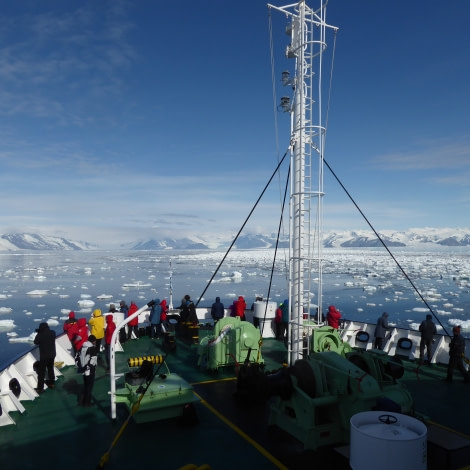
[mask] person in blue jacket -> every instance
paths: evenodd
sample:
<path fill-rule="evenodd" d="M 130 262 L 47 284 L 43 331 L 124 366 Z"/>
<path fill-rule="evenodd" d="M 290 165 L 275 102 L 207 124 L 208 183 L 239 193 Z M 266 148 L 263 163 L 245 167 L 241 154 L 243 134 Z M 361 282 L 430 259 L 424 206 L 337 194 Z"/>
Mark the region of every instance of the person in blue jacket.
<path fill-rule="evenodd" d="M 211 308 L 211 316 L 214 320 L 214 324 L 222 318 L 224 317 L 224 306 L 222 302 L 220 301 L 220 297 L 216 297 L 216 299 Z"/>
<path fill-rule="evenodd" d="M 149 317 L 150 322 L 151 326 L 151 339 L 159 338 L 162 332 L 161 329 L 161 318 L 162 308 L 160 304 L 160 298 L 155 298 L 153 306 L 152 304 L 151 311 Z"/>

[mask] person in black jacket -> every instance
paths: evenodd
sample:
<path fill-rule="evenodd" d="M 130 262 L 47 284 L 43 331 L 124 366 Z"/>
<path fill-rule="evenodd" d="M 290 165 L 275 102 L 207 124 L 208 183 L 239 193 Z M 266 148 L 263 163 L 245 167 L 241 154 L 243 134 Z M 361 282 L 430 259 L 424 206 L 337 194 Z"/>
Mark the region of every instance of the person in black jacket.
<path fill-rule="evenodd" d="M 456 367 L 461 373 L 464 379 L 465 384 L 470 382 L 470 376 L 465 368 L 463 363 L 463 359 L 465 351 L 465 339 L 461 336 L 460 331 L 460 326 L 453 326 L 453 336 L 451 341 L 449 345 L 449 354 L 450 356 L 447 371 L 447 376 L 445 380 L 448 382 L 452 382 L 453 372 Z"/>
<path fill-rule="evenodd" d="M 436 326 L 432 320 L 432 314 L 426 314 L 426 320 L 423 320 L 419 327 L 419 331 L 421 332 L 420 351 L 420 362 L 422 365 L 424 358 L 424 351 L 426 347 L 428 364 L 431 365 L 431 354 L 433 338 L 437 333 Z"/>
<path fill-rule="evenodd" d="M 34 342 L 39 348 L 40 357 L 37 370 L 38 376 L 37 388 L 34 390 L 39 394 L 44 393 L 45 374 L 47 368 L 48 378 L 47 384 L 49 388 L 54 388 L 55 383 L 54 362 L 56 354 L 56 348 L 55 343 L 56 335 L 55 331 L 51 330 L 46 322 L 42 322 L 39 326 Z"/>

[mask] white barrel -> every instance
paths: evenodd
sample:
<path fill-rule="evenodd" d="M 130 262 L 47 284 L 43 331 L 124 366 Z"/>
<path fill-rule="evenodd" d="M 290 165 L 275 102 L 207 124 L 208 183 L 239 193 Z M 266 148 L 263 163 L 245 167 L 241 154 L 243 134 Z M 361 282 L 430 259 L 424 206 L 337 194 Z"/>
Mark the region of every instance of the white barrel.
<path fill-rule="evenodd" d="M 269 301 L 254 301 L 254 310 L 253 317 L 258 319 L 260 331 L 263 338 L 270 338 L 275 337 L 274 326 L 274 322 L 275 314 L 277 307 L 277 303 Z"/>
<path fill-rule="evenodd" d="M 427 470 L 427 429 L 423 422 L 409 416 L 397 413 L 382 411 L 360 412 L 352 416 L 350 422 L 350 465 L 353 470 L 369 470 L 374 469 L 387 470 L 405 469 Z"/>
<path fill-rule="evenodd" d="M 116 325 L 117 325 L 123 321 L 124 319 L 124 313 L 119 311 L 115 311 L 117 312 L 113 312 L 113 320 Z"/>
<path fill-rule="evenodd" d="M 277 302 L 265 301 L 254 301 L 254 317 L 262 319 L 265 318 L 265 312 L 266 314 L 266 319 L 271 319 L 275 318 L 275 314 L 277 306 Z M 266 302 L 267 304 L 267 310 L 266 307 Z"/>

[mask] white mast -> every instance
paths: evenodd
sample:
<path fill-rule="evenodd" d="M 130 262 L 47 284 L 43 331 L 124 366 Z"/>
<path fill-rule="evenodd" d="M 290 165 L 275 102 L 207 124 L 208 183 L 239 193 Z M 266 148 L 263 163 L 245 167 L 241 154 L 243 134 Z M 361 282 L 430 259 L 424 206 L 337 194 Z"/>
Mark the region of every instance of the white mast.
<path fill-rule="evenodd" d="M 281 109 L 291 113 L 291 170 L 292 180 L 290 190 L 290 242 L 289 265 L 289 297 L 290 315 L 288 348 L 289 352 L 288 360 L 290 365 L 303 356 L 303 315 L 310 312 L 314 281 L 318 282 L 315 302 L 318 306 L 318 319 L 321 321 L 322 299 L 322 203 L 324 194 L 323 187 L 323 153 L 326 128 L 323 123 L 321 90 L 322 86 L 322 67 L 323 53 L 326 48 L 326 29 L 338 29 L 326 24 L 326 0 L 323 0 L 317 10 L 310 9 L 304 1 L 282 7 L 268 6 L 285 13 L 290 22 L 286 31 L 291 37 L 291 42 L 287 48 L 286 57 L 295 59 L 294 76 L 291 80 L 289 72 L 283 72 L 282 83 L 290 86 L 294 89 L 293 105 L 287 97 L 281 99 Z"/>

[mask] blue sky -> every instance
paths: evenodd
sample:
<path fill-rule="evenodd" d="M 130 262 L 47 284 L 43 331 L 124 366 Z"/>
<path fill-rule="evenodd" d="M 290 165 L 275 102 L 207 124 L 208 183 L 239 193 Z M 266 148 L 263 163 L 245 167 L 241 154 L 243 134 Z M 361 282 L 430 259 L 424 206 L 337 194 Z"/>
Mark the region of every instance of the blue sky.
<path fill-rule="evenodd" d="M 195 236 L 229 238 L 238 231 L 290 141 L 288 116 L 277 114 L 279 141 L 276 145 L 267 6 L 265 0 L 152 2 L 148 1 L 20 1 L 2 3 L 0 19 L 0 197 L 1 201 L 0 232 L 39 232 L 109 246 L 149 238 Z M 470 63 L 468 59 L 470 2 L 456 0 L 444 3 L 430 0 L 379 2 L 374 0 L 329 0 L 328 22 L 340 28 L 337 38 L 326 153 L 325 158 L 377 230 L 402 230 L 418 227 L 469 227 L 470 189 Z M 327 170 L 325 180 L 325 230 L 356 230 L 368 228 Z M 245 232 L 271 233 L 277 231 L 280 184 L 275 182 L 252 217 Z M 280 65 L 288 38 L 279 27 L 285 23 L 281 13 L 273 13 L 275 59 Z"/>

